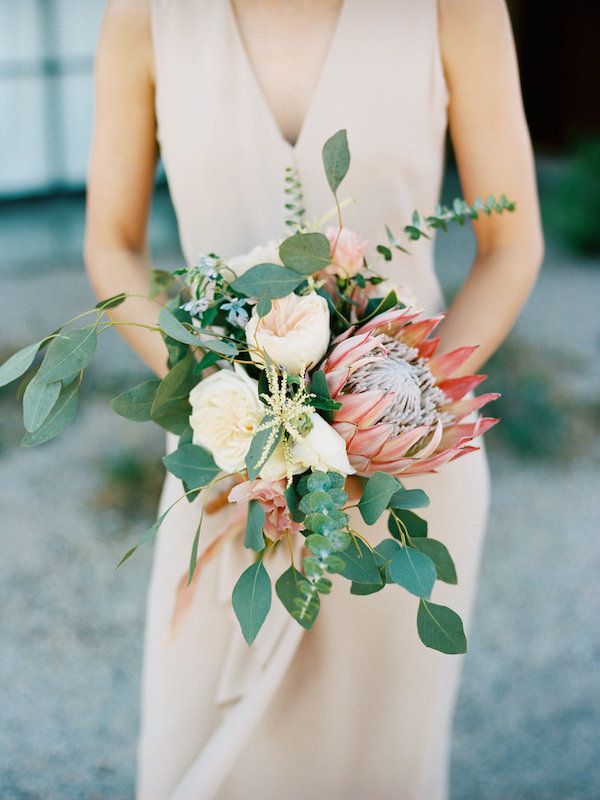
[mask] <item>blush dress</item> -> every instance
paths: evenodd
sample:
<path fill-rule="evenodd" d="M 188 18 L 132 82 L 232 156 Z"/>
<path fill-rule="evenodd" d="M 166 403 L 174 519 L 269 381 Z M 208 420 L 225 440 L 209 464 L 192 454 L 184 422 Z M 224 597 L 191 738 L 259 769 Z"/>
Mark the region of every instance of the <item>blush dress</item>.
<path fill-rule="evenodd" d="M 178 584 L 186 569 L 203 499 L 176 504 L 158 534 L 148 599 L 138 769 L 138 800 L 304 800 L 308 798 L 390 800 L 442 800 L 448 796 L 448 769 L 452 716 L 463 659 L 423 647 L 415 631 L 418 599 L 395 585 L 370 596 L 351 596 L 348 582 L 337 575 L 311 632 L 305 632 L 285 611 L 274 593 L 271 612 L 251 649 L 244 642 L 229 600 L 234 582 L 253 557 L 240 536 L 231 538 L 203 565 L 185 613 L 174 629 L 172 621 Z M 415 208 L 428 213 L 437 203 L 443 168 L 448 96 L 440 56 L 436 0 L 345 0 L 297 143 L 293 147 L 283 138 L 250 66 L 229 0 L 150 0 L 156 72 L 156 110 L 161 154 L 177 216 L 183 252 L 190 266 L 201 252 L 215 251 L 226 258 L 285 235 L 284 171 L 292 165 L 301 176 L 308 219 L 320 218 L 333 204 L 321 165 L 321 145 L 338 129 L 347 128 L 352 164 L 339 194 L 357 199 L 344 209 L 344 223 L 375 244 L 385 241 L 384 223 L 399 232 Z M 406 487 L 423 487 L 432 504 L 420 513 L 428 520 L 431 537 L 444 541 L 456 561 L 459 584 L 437 584 L 431 598 L 460 612 L 468 631 L 488 511 L 489 477 L 484 448 L 444 467 L 436 474 L 405 479 Z M 444 305 L 434 268 L 432 242 L 419 241 L 410 255 L 397 254 L 378 269 L 397 283 L 409 286 L 422 309 L 436 314 Z M 228 506 L 204 517 L 199 550 L 201 556 L 231 520 L 237 507 Z M 180 481 L 167 474 L 161 500 L 161 512 L 182 493 Z M 353 525 L 375 544 L 388 535 L 384 520 L 369 528 L 356 518 Z M 290 565 L 283 547 L 266 564 L 273 581 Z M 176 448 L 176 437 L 168 435 L 168 450 Z"/>

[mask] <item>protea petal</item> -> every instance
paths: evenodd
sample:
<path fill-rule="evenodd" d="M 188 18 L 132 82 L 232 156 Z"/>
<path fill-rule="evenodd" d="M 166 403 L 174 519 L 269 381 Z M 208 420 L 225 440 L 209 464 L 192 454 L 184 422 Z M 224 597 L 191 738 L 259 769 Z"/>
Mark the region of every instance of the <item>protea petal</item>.
<path fill-rule="evenodd" d="M 471 440 L 482 435 L 500 420 L 496 418 L 482 418 L 472 423 L 463 423 L 452 425 L 445 430 L 440 444 L 440 449 L 444 449 L 456 447 L 459 442 Z"/>
<path fill-rule="evenodd" d="M 351 366 L 359 360 L 381 346 L 382 336 L 362 332 L 338 344 L 328 357 L 324 369 L 333 369 Z"/>
<path fill-rule="evenodd" d="M 393 433 L 393 425 L 389 424 L 379 424 L 368 428 L 362 429 L 358 429 L 352 439 L 348 446 L 348 452 L 359 454 L 372 458 L 378 454 L 385 443 Z"/>
<path fill-rule="evenodd" d="M 417 348 L 418 352 L 420 358 L 429 359 L 433 356 L 439 345 L 442 338 L 438 337 L 431 339 L 427 339 L 419 344 Z"/>
<path fill-rule="evenodd" d="M 439 324 L 445 315 L 439 314 L 436 316 L 412 323 L 406 325 L 402 330 L 399 338 L 406 344 L 412 347 L 416 347 L 422 343 Z"/>
<path fill-rule="evenodd" d="M 458 422 L 471 413 L 481 408 L 486 404 L 499 398 L 501 394 L 495 393 L 488 393 L 454 402 L 442 407 L 442 410 L 453 415 L 454 422 Z"/>
<path fill-rule="evenodd" d="M 377 315 L 370 320 L 360 326 L 360 333 L 371 331 L 384 332 L 391 335 L 410 320 L 420 316 L 421 310 L 414 311 L 408 307 L 401 309 L 392 309 Z"/>
<path fill-rule="evenodd" d="M 431 371 L 437 379 L 439 381 L 446 379 L 462 365 L 479 346 L 464 346 L 432 358 L 430 362 L 430 367 Z"/>
<path fill-rule="evenodd" d="M 470 375 L 453 378 L 448 378 L 438 383 L 439 388 L 443 391 L 447 398 L 452 401 L 459 400 L 466 394 L 476 388 L 480 383 L 486 379 L 487 375 Z"/>
<path fill-rule="evenodd" d="M 424 459 L 433 453 L 434 453 L 441 441 L 444 433 L 444 427 L 441 419 L 439 419 L 430 441 L 425 444 L 415 455 L 420 459 Z"/>
<path fill-rule="evenodd" d="M 381 390 L 371 390 L 366 392 L 347 394 L 340 397 L 342 408 L 334 412 L 334 421 L 339 422 L 345 421 L 359 424 L 363 427 L 369 427 L 375 424 L 382 414 L 394 400 L 394 394 L 385 392 Z"/>
<path fill-rule="evenodd" d="M 420 426 L 396 436 L 391 437 L 383 446 L 378 456 L 378 459 L 394 460 L 405 456 L 406 452 L 428 433 L 430 426 Z"/>
<path fill-rule="evenodd" d="M 336 399 L 347 380 L 350 371 L 346 368 L 341 368 L 326 373 L 326 378 L 330 394 L 333 399 Z"/>

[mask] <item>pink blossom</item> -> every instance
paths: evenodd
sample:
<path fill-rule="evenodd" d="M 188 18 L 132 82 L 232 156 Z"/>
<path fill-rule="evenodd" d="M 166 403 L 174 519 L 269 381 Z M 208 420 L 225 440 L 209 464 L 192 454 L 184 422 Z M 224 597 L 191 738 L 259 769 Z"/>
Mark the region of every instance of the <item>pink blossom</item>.
<path fill-rule="evenodd" d="M 359 235 L 347 228 L 340 229 L 332 227 L 326 229 L 326 234 L 331 246 L 331 256 L 334 263 L 330 264 L 325 271 L 342 278 L 346 279 L 354 276 L 363 269 L 365 252 L 369 241 L 362 239 Z"/>
<path fill-rule="evenodd" d="M 278 539 L 287 529 L 292 533 L 297 533 L 303 529 L 303 525 L 293 521 L 289 512 L 284 494 L 285 480 L 271 481 L 257 479 L 252 481 L 246 481 L 235 486 L 229 493 L 228 500 L 233 503 L 242 502 L 248 502 L 254 499 L 259 501 L 266 514 L 264 529 L 265 535 L 271 539 Z"/>

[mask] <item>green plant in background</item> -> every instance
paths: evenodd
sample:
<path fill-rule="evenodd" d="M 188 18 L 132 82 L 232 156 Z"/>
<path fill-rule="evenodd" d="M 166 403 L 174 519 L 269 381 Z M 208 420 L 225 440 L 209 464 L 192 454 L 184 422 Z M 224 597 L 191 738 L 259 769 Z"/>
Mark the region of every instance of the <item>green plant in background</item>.
<path fill-rule="evenodd" d="M 94 505 L 97 510 L 115 510 L 128 519 L 133 515 L 146 520 L 151 519 L 156 512 L 157 501 L 164 478 L 164 469 L 156 453 L 148 453 L 146 449 L 127 450 L 102 461 L 100 465 L 102 483 L 94 495 Z"/>
<path fill-rule="evenodd" d="M 547 190 L 545 200 L 541 203 L 546 232 L 557 239 L 560 243 L 577 252 L 588 255 L 596 255 L 600 253 L 600 135 L 580 142 L 573 151 L 565 171 L 554 187 Z"/>
<path fill-rule="evenodd" d="M 490 359 L 486 368 L 491 380 L 502 396 L 494 402 L 494 411 L 503 421 L 489 441 L 502 441 L 520 456 L 535 459 L 565 458 L 566 453 L 573 455 L 589 448 L 596 434 L 590 403 L 578 398 L 572 391 L 567 391 L 568 382 L 564 380 L 566 374 L 577 369 L 572 356 L 563 354 L 552 349 L 527 344 L 513 334 Z"/>

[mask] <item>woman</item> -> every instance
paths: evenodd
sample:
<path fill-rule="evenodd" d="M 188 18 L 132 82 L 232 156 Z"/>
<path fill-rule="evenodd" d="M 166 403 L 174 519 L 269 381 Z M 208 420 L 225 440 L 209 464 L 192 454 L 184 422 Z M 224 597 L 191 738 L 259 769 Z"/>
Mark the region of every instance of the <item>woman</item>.
<path fill-rule="evenodd" d="M 293 164 L 301 175 L 309 219 L 332 205 L 319 158 L 323 141 L 341 127 L 347 128 L 353 160 L 344 190 L 360 201 L 345 211 L 345 223 L 378 243 L 383 221 L 398 229 L 414 209 L 429 212 L 436 203 L 442 174 L 444 134 L 449 125 L 465 197 L 504 193 L 518 202 L 518 214 L 489 217 L 475 223 L 476 259 L 441 328 L 443 351 L 471 342 L 481 345 L 462 370 L 476 372 L 506 336 L 533 285 L 543 254 L 531 147 L 521 101 L 514 47 L 503 0 L 285 0 L 111 0 L 106 13 L 97 62 L 97 113 L 89 184 L 86 262 L 96 292 L 105 297 L 121 290 L 146 293 L 149 261 L 145 237 L 156 159 L 160 149 L 177 215 L 184 254 L 190 263 L 209 249 L 229 257 L 283 232 L 283 169 Z M 450 725 L 461 661 L 423 648 L 414 635 L 414 597 L 390 590 L 358 599 L 335 585 L 312 632 L 304 635 L 294 621 L 276 617 L 258 650 L 245 648 L 225 596 L 246 555 L 239 539 L 205 564 L 186 614 L 175 632 L 170 628 L 178 582 L 185 569 L 199 511 L 195 504 L 177 508 L 159 534 L 148 607 L 138 791 L 140 800 L 327 797 L 436 800 L 446 797 Z M 457 562 L 459 587 L 440 586 L 433 600 L 447 602 L 469 621 L 488 506 L 488 472 L 483 449 L 417 481 L 432 498 L 425 515 L 435 536 L 447 543 Z M 387 268 L 390 279 L 410 287 L 426 311 L 439 312 L 443 301 L 432 266 L 432 243 L 417 243 L 411 256 L 396 257 Z M 124 337 L 159 377 L 166 374 L 166 351 L 158 335 L 127 327 Z M 156 305 L 133 298 L 113 312 L 115 318 L 155 323 Z M 209 519 L 205 541 L 230 518 L 226 507 Z M 180 493 L 175 479 L 167 478 L 162 505 Z"/>

